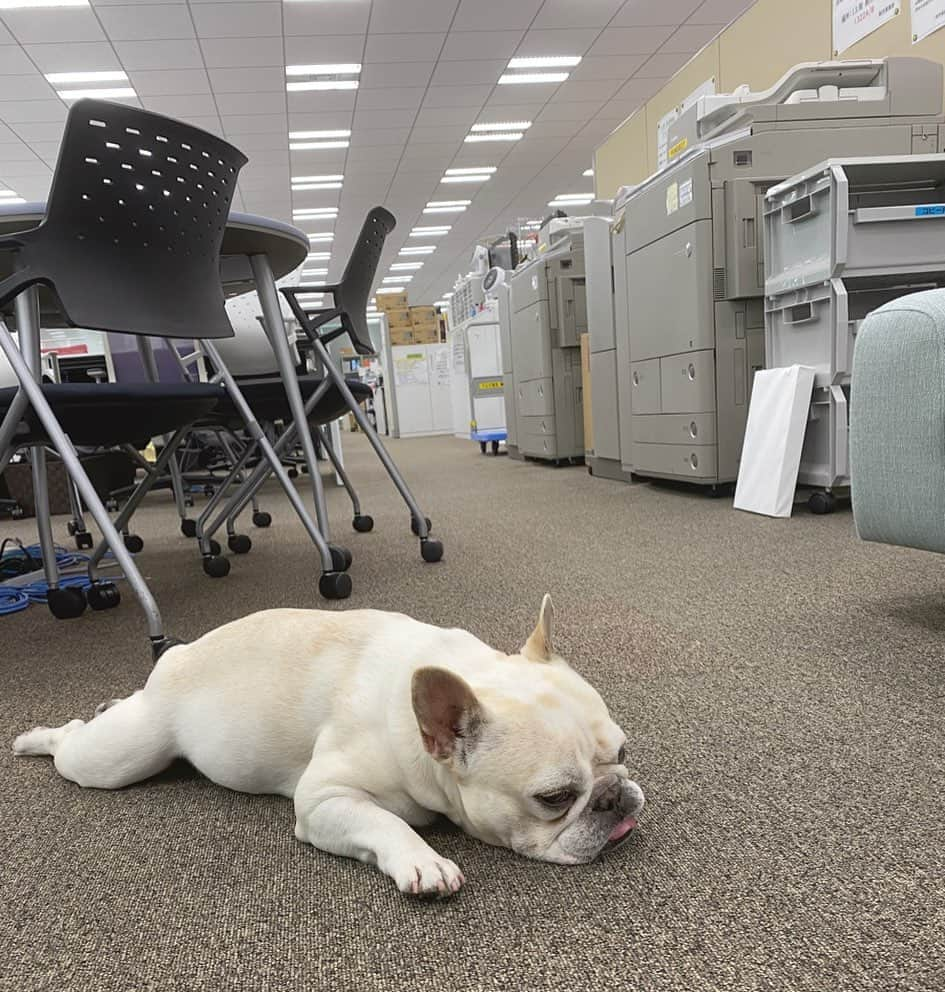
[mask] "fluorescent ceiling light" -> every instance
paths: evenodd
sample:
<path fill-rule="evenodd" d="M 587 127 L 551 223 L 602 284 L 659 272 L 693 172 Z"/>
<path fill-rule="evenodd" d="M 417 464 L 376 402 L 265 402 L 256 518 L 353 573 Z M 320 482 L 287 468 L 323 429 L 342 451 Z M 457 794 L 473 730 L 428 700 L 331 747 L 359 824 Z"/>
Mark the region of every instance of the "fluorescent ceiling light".
<path fill-rule="evenodd" d="M 342 182 L 344 176 L 340 174 L 334 174 L 332 175 L 296 176 L 291 177 L 291 183 L 295 184 L 302 183 Z"/>
<path fill-rule="evenodd" d="M 443 294 L 445 299 L 450 299 L 455 294 L 451 291 Z"/>
<path fill-rule="evenodd" d="M 448 306 L 448 300 L 438 300 L 433 303 L 434 306 L 443 307 Z"/>
<path fill-rule="evenodd" d="M 494 141 L 518 141 L 524 137 L 523 132 L 499 132 L 495 133 L 485 133 L 469 134 L 463 140 L 468 143 Z"/>
<path fill-rule="evenodd" d="M 594 170 L 595 169 L 592 168 L 585 170 L 582 174 L 583 177 L 594 177 Z"/>
<path fill-rule="evenodd" d="M 312 233 L 307 235 L 309 240 L 311 243 L 324 242 L 328 242 L 333 240 L 334 234 L 330 232 L 325 232 L 321 233 Z"/>
<path fill-rule="evenodd" d="M 41 8 L 70 7 L 89 6 L 89 0 L 0 0 L 0 9 L 18 9 Z"/>
<path fill-rule="evenodd" d="M 431 254 L 436 251 L 436 246 L 426 246 L 404 247 L 400 249 L 398 254 L 405 255 L 426 255 Z"/>
<path fill-rule="evenodd" d="M 548 206 L 558 208 L 564 208 L 588 205 L 592 202 L 593 197 L 577 200 L 573 199 L 569 200 L 557 200 L 549 201 Z"/>
<path fill-rule="evenodd" d="M 422 212 L 426 214 L 464 212 L 467 208 L 464 206 L 440 206 L 438 207 L 425 207 Z"/>
<path fill-rule="evenodd" d="M 67 72 L 47 73 L 45 77 L 47 81 L 54 84 L 71 83 L 128 81 L 127 75 L 124 71 L 117 70 L 111 71 Z"/>
<path fill-rule="evenodd" d="M 409 237 L 422 237 L 428 235 L 432 237 L 440 236 L 446 234 L 451 230 L 451 226 L 442 225 L 444 226 L 434 226 L 416 227 L 411 230 Z"/>
<path fill-rule="evenodd" d="M 508 69 L 539 68 L 573 67 L 579 64 L 583 59 L 579 56 L 551 56 L 547 57 L 520 57 L 512 58 L 508 64 Z"/>
<path fill-rule="evenodd" d="M 392 263 L 390 267 L 391 271 L 397 271 L 418 270 L 423 267 L 424 262 L 404 262 L 400 263 Z"/>
<path fill-rule="evenodd" d="M 479 175 L 482 174 L 491 174 L 496 172 L 496 166 L 489 166 L 485 167 L 474 167 L 448 168 L 445 173 L 446 176 Z"/>
<path fill-rule="evenodd" d="M 309 276 L 323 276 L 328 274 L 328 268 L 313 268 L 311 269 L 303 269 L 301 274 L 303 278 Z"/>
<path fill-rule="evenodd" d="M 512 122 L 484 123 L 474 124 L 471 128 L 471 132 L 500 131 L 516 131 L 528 129 L 531 125 L 531 121 L 516 121 Z"/>
<path fill-rule="evenodd" d="M 474 175 L 454 176 L 444 176 L 440 181 L 445 184 L 468 183 L 480 183 L 490 180 L 491 176 L 487 174 L 478 174 Z"/>
<path fill-rule="evenodd" d="M 288 92 L 334 90 L 357 90 L 359 86 L 358 80 L 306 80 L 308 81 L 292 82 L 287 83 L 286 88 Z"/>
<path fill-rule="evenodd" d="M 352 131 L 345 129 L 338 129 L 336 130 L 319 130 L 297 131 L 289 131 L 289 140 L 327 139 L 334 138 L 350 138 Z"/>
<path fill-rule="evenodd" d="M 296 142 L 290 142 L 289 146 L 290 150 L 312 150 L 341 149 L 348 148 L 350 143 L 348 140 L 332 140 L 328 141 Z"/>
<path fill-rule="evenodd" d="M 294 209 L 292 213 L 294 217 L 310 217 L 325 216 L 332 217 L 338 214 L 338 207 L 315 207 L 313 208 L 300 208 Z"/>
<path fill-rule="evenodd" d="M 11 204 L 22 204 L 27 202 L 25 198 L 14 195 L 14 196 L 7 197 L 5 196 L 0 203 L 4 205 Z"/>
<path fill-rule="evenodd" d="M 294 191 L 330 190 L 342 189 L 342 182 L 326 182 L 324 183 L 309 183 L 293 184 L 291 188 Z"/>
<path fill-rule="evenodd" d="M 385 287 L 379 288 L 375 291 L 378 295 L 382 294 L 386 294 L 399 293 L 404 291 L 405 286 L 398 286 L 394 287 L 393 286 L 389 287 Z"/>
<path fill-rule="evenodd" d="M 331 256 L 331 252 L 309 252 L 307 256 L 307 260 L 328 260 Z"/>
<path fill-rule="evenodd" d="M 57 95 L 64 100 L 76 100 L 86 98 L 112 99 L 125 98 L 133 98 L 138 96 L 133 88 L 99 88 L 95 89 L 84 89 L 57 91 Z"/>
<path fill-rule="evenodd" d="M 343 63 L 339 64 L 286 65 L 286 76 L 307 75 L 334 75 L 359 74 L 362 67 L 360 63 Z"/>
<path fill-rule="evenodd" d="M 10 189 L 4 189 L 0 191 L 0 198 L 16 197 L 18 194 L 14 191 Z"/>
<path fill-rule="evenodd" d="M 525 84 L 560 83 L 568 79 L 570 74 L 566 72 L 538 72 L 534 73 L 504 73 L 498 80 L 498 85 L 515 84 Z"/>
<path fill-rule="evenodd" d="M 381 280 L 384 284 L 404 282 L 409 282 L 413 277 L 409 275 L 398 276 L 391 276 L 385 277 Z"/>
<path fill-rule="evenodd" d="M 592 200 L 594 196 L 593 192 L 588 192 L 586 193 L 573 193 L 559 194 L 555 196 L 554 200 L 558 202 Z"/>
<path fill-rule="evenodd" d="M 468 199 L 464 199 L 460 200 L 429 201 L 427 207 L 445 207 L 466 206 L 470 205 L 472 201 Z"/>

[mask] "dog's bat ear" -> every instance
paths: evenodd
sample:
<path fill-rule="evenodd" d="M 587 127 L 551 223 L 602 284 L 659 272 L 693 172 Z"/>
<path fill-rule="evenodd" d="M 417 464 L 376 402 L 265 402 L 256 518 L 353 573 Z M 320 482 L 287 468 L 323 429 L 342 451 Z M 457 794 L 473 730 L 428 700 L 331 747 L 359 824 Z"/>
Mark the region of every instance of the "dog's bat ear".
<path fill-rule="evenodd" d="M 412 703 L 425 749 L 436 760 L 445 762 L 453 758 L 464 760 L 478 740 L 483 722 L 482 708 L 472 689 L 462 678 L 443 668 L 425 667 L 414 672 L 412 683 Z"/>
<path fill-rule="evenodd" d="M 542 601 L 538 621 L 521 652 L 523 656 L 533 661 L 544 662 L 550 661 L 554 654 L 552 639 L 552 630 L 554 609 L 550 594 L 545 594 Z"/>

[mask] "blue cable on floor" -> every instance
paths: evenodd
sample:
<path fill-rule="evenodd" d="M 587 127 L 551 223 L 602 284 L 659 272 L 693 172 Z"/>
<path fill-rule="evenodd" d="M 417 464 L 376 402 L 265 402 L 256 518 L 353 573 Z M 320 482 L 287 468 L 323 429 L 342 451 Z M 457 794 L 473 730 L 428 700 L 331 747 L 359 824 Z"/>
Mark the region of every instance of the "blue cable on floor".
<path fill-rule="evenodd" d="M 0 587 L 0 616 L 12 614 L 27 608 L 31 604 L 30 596 L 20 589 Z"/>
<path fill-rule="evenodd" d="M 14 587 L 0 586 L 0 616 L 6 615 L 21 611 L 32 603 L 46 604 L 48 600 L 49 585 L 44 578 L 28 584 Z M 89 556 L 55 545 L 55 560 L 59 570 L 81 565 L 89 561 Z M 86 589 L 92 585 L 87 574 L 60 576 L 59 588 L 75 587 Z M 24 548 L 17 547 L 8 552 L 11 556 L 15 553 L 42 560 L 42 549 L 38 543 Z M 107 576 L 109 581 L 125 577 L 120 574 Z M 110 550 L 102 558 L 114 558 Z"/>

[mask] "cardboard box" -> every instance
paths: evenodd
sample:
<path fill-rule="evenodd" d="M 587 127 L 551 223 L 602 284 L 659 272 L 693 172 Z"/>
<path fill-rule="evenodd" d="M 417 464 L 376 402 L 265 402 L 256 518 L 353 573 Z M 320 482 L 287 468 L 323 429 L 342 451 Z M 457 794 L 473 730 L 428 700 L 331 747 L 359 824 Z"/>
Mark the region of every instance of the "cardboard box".
<path fill-rule="evenodd" d="M 404 308 L 402 309 L 393 309 L 386 311 L 388 326 L 390 329 L 399 328 L 409 330 L 413 327 L 409 309 Z"/>
<path fill-rule="evenodd" d="M 581 363 L 582 369 L 582 394 L 584 437 L 584 444 L 586 452 L 593 454 L 593 424 L 592 419 L 590 358 L 589 335 L 585 333 L 580 336 Z"/>
<path fill-rule="evenodd" d="M 415 343 L 431 344 L 440 342 L 439 323 L 435 322 L 420 325 L 414 324 L 412 330 Z"/>
<path fill-rule="evenodd" d="M 411 319 L 414 323 L 419 323 L 419 324 L 435 322 L 437 319 L 437 314 L 435 308 L 431 306 L 413 306 L 409 308 Z"/>
<path fill-rule="evenodd" d="M 418 343 L 415 337 L 413 330 L 409 327 L 405 328 L 399 327 L 389 327 L 389 334 L 390 342 L 392 346 L 412 345 Z"/>
<path fill-rule="evenodd" d="M 406 292 L 396 293 L 389 293 L 377 292 L 375 295 L 376 304 L 379 310 L 385 311 L 407 309 L 408 305 L 408 298 Z"/>

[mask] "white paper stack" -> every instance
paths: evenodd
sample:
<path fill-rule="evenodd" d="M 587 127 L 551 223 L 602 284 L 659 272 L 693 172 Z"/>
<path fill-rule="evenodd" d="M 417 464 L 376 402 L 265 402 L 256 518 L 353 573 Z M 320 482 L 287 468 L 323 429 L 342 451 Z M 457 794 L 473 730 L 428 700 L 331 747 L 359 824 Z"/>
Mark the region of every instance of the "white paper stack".
<path fill-rule="evenodd" d="M 775 517 L 787 517 L 791 515 L 812 392 L 815 368 L 795 365 L 756 372 L 754 381 L 734 501 L 734 508 Z"/>

